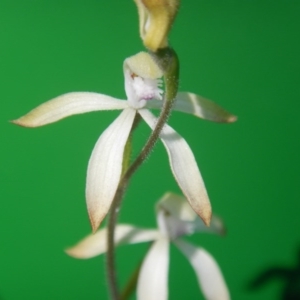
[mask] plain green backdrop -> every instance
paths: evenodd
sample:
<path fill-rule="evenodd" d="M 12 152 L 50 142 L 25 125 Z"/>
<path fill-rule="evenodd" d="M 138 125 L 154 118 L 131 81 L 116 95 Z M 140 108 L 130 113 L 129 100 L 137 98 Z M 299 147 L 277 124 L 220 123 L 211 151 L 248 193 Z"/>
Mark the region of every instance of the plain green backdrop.
<path fill-rule="evenodd" d="M 0 0 L 0 76 L 1 98 L 0 122 L 1 130 L 0 182 L 1 186 L 0 219 L 0 300 L 104 299 L 108 299 L 103 256 L 84 261 L 70 258 L 63 251 L 90 232 L 84 197 L 87 162 L 97 138 L 119 112 L 102 112 L 79 115 L 48 126 L 36 129 L 25 129 L 7 122 L 19 117 L 46 100 L 70 91 L 94 91 L 121 98 L 125 98 L 122 64 L 125 58 L 144 49 L 138 34 L 138 17 L 133 1 L 74 0 L 28 0 Z M 227 237 L 199 234 L 189 239 L 210 252 L 220 264 L 233 299 L 279 299 L 285 284 L 283 279 L 275 278 L 259 289 L 251 291 L 246 287 L 261 272 L 275 266 L 290 268 L 296 267 L 296 252 L 300 244 L 299 158 L 300 56 L 300 0 L 183 0 L 170 37 L 170 44 L 176 49 L 181 61 L 180 90 L 193 92 L 212 99 L 239 117 L 238 122 L 228 125 L 216 124 L 178 113 L 172 114 L 169 123 L 187 140 L 195 155 L 207 187 L 214 211 L 224 219 L 227 229 Z M 180 192 L 171 174 L 164 148 L 159 142 L 155 150 L 133 179 L 126 195 L 121 214 L 121 221 L 147 227 L 155 227 L 154 203 L 167 190 Z M 195 276 L 187 261 L 176 249 L 172 247 L 169 283 L 171 300 L 201 299 Z M 119 248 L 117 258 L 121 286 L 146 252 L 148 245 L 135 245 Z M 136 135 L 137 146 L 142 145 L 151 131 L 143 124 Z"/>

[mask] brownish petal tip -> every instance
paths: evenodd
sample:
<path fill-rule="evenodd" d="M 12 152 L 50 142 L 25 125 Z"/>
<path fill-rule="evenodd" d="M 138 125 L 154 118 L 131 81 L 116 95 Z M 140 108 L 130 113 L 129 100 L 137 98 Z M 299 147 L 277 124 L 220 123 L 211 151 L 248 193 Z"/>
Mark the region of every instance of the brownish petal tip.
<path fill-rule="evenodd" d="M 95 234 L 100 226 L 100 222 L 96 222 L 94 219 L 93 221 L 90 217 L 90 222 L 92 229 L 92 233 Z"/>
<path fill-rule="evenodd" d="M 228 123 L 233 123 L 233 122 L 237 121 L 238 117 L 234 115 L 230 116 L 228 119 Z"/>
<path fill-rule="evenodd" d="M 202 212 L 200 216 L 200 217 L 206 226 L 209 227 L 211 222 L 212 215 L 212 211 L 210 206 L 210 204 L 208 208 L 207 206 L 207 209 L 203 211 Z"/>

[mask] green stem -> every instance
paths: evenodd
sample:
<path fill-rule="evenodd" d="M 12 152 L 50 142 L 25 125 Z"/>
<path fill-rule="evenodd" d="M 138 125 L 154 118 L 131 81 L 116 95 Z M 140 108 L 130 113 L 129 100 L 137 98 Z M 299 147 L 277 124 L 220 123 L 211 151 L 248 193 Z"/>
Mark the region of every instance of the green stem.
<path fill-rule="evenodd" d="M 176 52 L 170 48 L 159 49 L 157 52 L 151 54 L 164 73 L 165 90 L 164 103 L 156 125 L 145 145 L 142 149 L 140 153 L 134 161 L 129 167 L 123 164 L 123 175 L 119 183 L 110 211 L 108 223 L 108 236 L 107 265 L 107 274 L 112 300 L 120 300 L 116 276 L 114 235 L 115 226 L 117 222 L 118 214 L 123 196 L 130 179 L 135 172 L 142 164 L 149 155 L 158 139 L 162 129 L 170 114 L 178 90 L 179 70 L 179 61 Z M 132 133 L 140 119 L 140 117 L 134 124 L 131 133 Z"/>
<path fill-rule="evenodd" d="M 111 299 L 115 300 L 119 300 L 120 298 L 119 292 L 116 275 L 115 258 L 115 249 L 114 240 L 115 226 L 117 222 L 119 208 L 125 190 L 125 186 L 122 188 L 118 188 L 111 207 L 108 222 L 108 232 L 107 239 L 108 241 L 106 261 L 107 276 L 111 297 Z"/>

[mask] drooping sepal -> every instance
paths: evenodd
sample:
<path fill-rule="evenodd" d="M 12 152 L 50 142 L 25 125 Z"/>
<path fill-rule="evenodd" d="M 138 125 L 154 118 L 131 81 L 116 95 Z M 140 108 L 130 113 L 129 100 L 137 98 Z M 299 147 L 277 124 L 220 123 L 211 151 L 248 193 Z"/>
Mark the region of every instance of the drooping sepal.
<path fill-rule="evenodd" d="M 18 125 L 26 127 L 37 127 L 49 124 L 70 116 L 94 111 L 109 110 L 119 110 L 128 107 L 127 101 L 116 99 L 106 95 L 89 92 L 72 92 L 59 96 L 40 105 L 25 115 L 13 121 L 12 122 Z"/>
<path fill-rule="evenodd" d="M 126 143 L 128 139 L 135 116 L 136 111 L 131 108 L 126 108 L 119 116 L 101 135 L 94 148 L 89 161 L 87 174 L 86 193 L 87 208 L 93 231 L 95 232 L 106 215 L 110 207 L 113 200 L 120 181 L 122 170 L 123 155 Z"/>
<path fill-rule="evenodd" d="M 192 151 L 187 143 L 176 131 L 166 124 L 165 124 L 161 132 L 160 137 L 167 151 L 172 172 L 179 186 L 195 212 L 199 215 L 205 224 L 209 226 L 212 211 L 210 203 L 204 183 L 195 159 Z M 156 126 L 157 119 L 151 112 L 145 109 L 139 110 L 139 112 L 142 117 L 150 127 L 152 129 Z"/>
<path fill-rule="evenodd" d="M 103 228 L 98 231 L 94 234 L 89 235 L 80 241 L 75 245 L 65 250 L 67 254 L 75 258 L 82 259 L 86 259 L 91 258 L 104 253 L 107 251 L 107 228 Z M 132 244 L 151 241 L 155 240 L 159 238 L 160 234 L 158 230 L 150 229 L 144 229 L 136 227 L 132 225 L 126 224 L 120 224 L 115 227 L 115 235 L 114 233 L 115 246 L 119 246 L 128 244 Z"/>

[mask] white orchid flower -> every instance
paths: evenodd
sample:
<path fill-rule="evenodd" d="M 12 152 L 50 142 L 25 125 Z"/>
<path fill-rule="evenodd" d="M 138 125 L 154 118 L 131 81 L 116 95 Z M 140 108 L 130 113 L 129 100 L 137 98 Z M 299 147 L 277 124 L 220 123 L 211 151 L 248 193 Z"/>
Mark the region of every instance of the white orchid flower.
<path fill-rule="evenodd" d="M 169 246 L 170 242 L 176 245 L 186 257 L 195 271 L 199 286 L 205 298 L 211 300 L 226 300 L 230 299 L 229 293 L 225 282 L 219 267 L 214 259 L 205 249 L 196 247 L 180 238 L 185 235 L 189 235 L 198 232 L 210 232 L 220 234 L 224 234 L 224 227 L 222 221 L 214 215 L 210 227 L 206 227 L 183 197 L 178 196 L 167 192 L 157 204 L 157 216 L 158 230 L 137 228 L 131 225 L 121 224 L 116 226 L 115 237 L 115 245 L 130 244 L 149 241 L 154 241 L 143 262 L 140 270 L 137 287 L 137 296 L 138 300 L 164 300 L 168 299 L 168 279 L 169 257 Z M 96 234 L 88 236 L 73 247 L 66 250 L 69 255 L 76 258 L 85 259 L 90 258 L 107 252 L 107 235 L 106 228 L 98 231 Z"/>
<path fill-rule="evenodd" d="M 101 134 L 93 150 L 88 164 L 86 190 L 87 209 L 93 230 L 97 229 L 109 210 L 121 177 L 124 150 L 137 112 L 153 130 L 158 119 L 147 108 L 158 109 L 162 107 L 162 96 L 163 92 L 160 88 L 160 77 L 164 74 L 150 56 L 145 51 L 124 60 L 125 89 L 128 100 L 122 100 L 101 94 L 89 92 L 79 92 L 67 93 L 42 104 L 17 120 L 12 121 L 16 124 L 27 127 L 37 127 L 52 123 L 72 115 L 95 111 L 108 110 L 123 110 L 113 123 Z M 184 194 L 197 214 L 208 224 L 211 216 L 211 207 L 204 184 L 191 149 L 183 138 L 169 126 L 165 125 L 160 136 L 169 156 L 170 163 L 173 174 Z M 212 102 L 190 93 L 183 93 L 178 95 L 174 110 L 185 112 L 199 117 L 218 122 L 231 122 L 235 120 L 233 116 Z"/>

